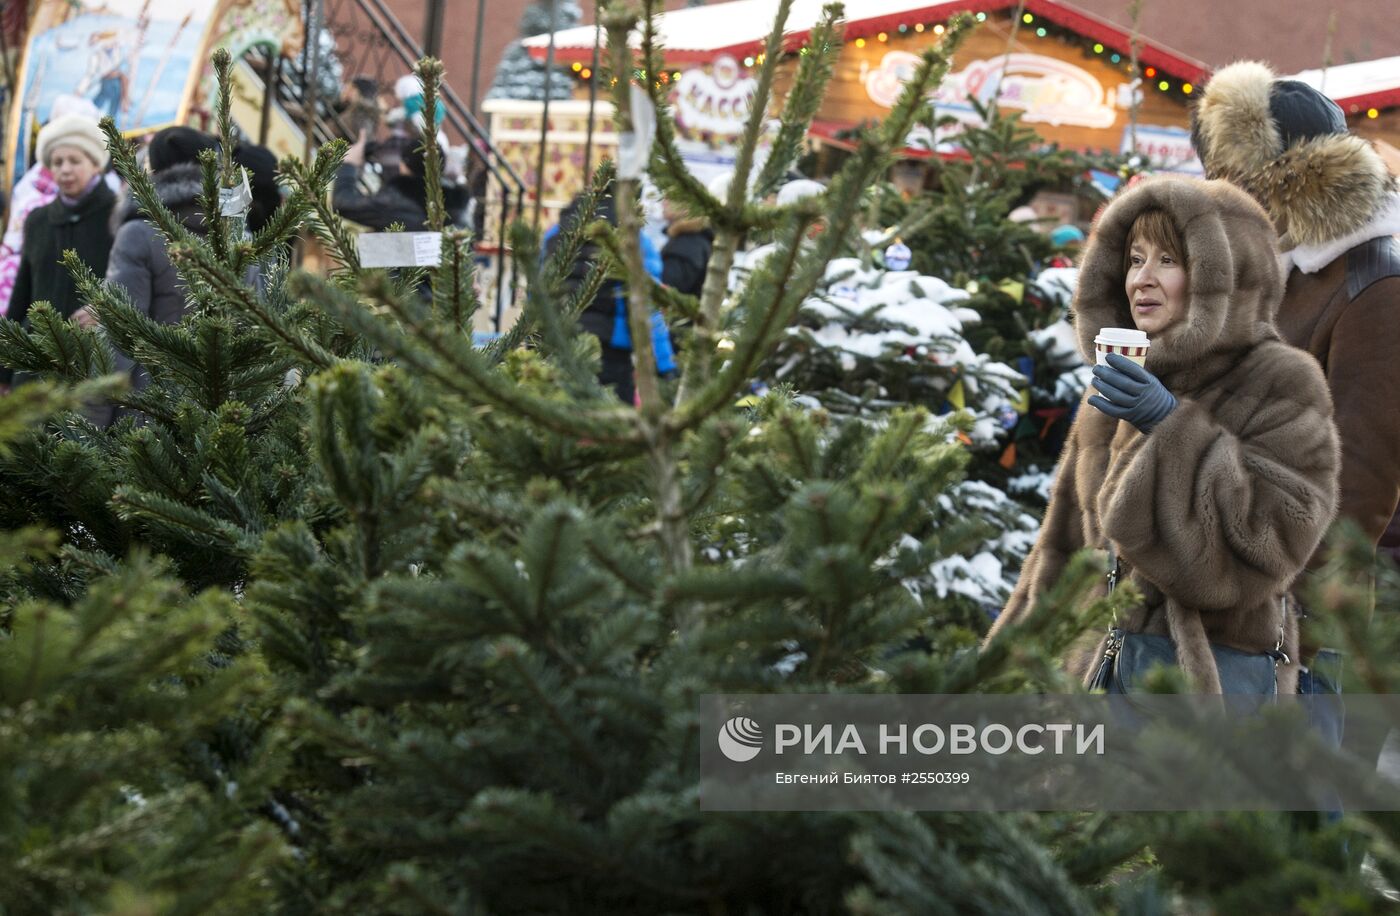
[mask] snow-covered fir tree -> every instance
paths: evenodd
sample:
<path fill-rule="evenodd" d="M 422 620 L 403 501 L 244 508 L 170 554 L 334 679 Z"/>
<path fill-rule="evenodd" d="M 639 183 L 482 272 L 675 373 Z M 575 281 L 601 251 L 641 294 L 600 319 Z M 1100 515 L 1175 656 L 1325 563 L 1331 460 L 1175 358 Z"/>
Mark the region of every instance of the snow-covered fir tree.
<path fill-rule="evenodd" d="M 518 40 L 509 46 L 498 64 L 494 79 L 486 97 L 493 98 L 533 100 L 539 101 L 545 99 L 546 81 L 546 67 L 543 61 L 534 59 Z M 525 38 L 574 27 L 582 20 L 582 12 L 578 0 L 536 0 L 523 8 L 520 23 L 520 37 Z M 549 80 L 549 96 L 552 101 L 572 98 L 572 80 L 566 68 L 557 66 Z"/>

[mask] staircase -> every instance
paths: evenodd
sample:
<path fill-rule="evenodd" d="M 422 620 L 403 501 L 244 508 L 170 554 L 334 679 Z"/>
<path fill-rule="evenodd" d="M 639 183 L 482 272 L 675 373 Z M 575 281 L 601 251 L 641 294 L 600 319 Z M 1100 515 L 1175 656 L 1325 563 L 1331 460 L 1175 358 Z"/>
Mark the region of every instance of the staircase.
<path fill-rule="evenodd" d="M 239 78 L 247 83 L 249 91 L 262 93 L 261 124 L 244 128 L 266 144 L 271 133 L 278 130 L 286 143 L 288 125 L 294 125 L 296 140 L 303 142 L 309 121 L 313 147 L 339 137 L 353 140 L 357 133 L 351 112 L 338 107 L 339 85 L 359 76 L 374 79 L 382 92 L 391 92 L 396 80 L 411 70 L 425 53 L 381 0 L 302 0 L 303 22 L 318 18 L 324 28 L 322 47 L 328 49 L 334 41 L 334 56 L 321 53 L 319 61 L 305 51 L 294 57 L 270 54 L 265 50 L 251 50 L 241 61 Z M 492 142 L 481 124 L 448 83 L 441 86 L 440 103 L 444 110 L 443 131 L 453 145 L 467 143 L 467 173 L 484 166 L 498 224 L 482 233 L 498 240 L 496 244 L 475 243 L 479 273 L 494 287 L 494 308 L 489 330 L 500 333 L 503 316 L 511 310 L 516 282 L 515 264 L 504 244 L 509 220 L 522 215 L 526 190 L 523 181 Z M 340 73 L 323 73 L 326 67 L 336 67 Z M 308 118 L 308 107 L 314 108 L 314 115 Z M 315 47 L 314 38 L 305 44 Z"/>

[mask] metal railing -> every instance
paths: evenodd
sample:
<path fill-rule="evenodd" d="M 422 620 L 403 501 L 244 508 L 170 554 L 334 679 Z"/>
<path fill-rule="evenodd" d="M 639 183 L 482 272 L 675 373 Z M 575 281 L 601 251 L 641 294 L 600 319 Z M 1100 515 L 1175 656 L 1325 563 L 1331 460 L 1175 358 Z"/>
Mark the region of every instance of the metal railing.
<path fill-rule="evenodd" d="M 386 90 L 411 70 L 425 53 L 381 0 L 303 0 L 304 22 L 320 22 L 333 39 L 342 78 L 369 77 Z M 440 96 L 445 132 L 466 141 L 468 175 L 478 161 L 490 180 L 498 183 L 501 203 L 497 246 L 492 250 L 478 246 L 478 251 L 496 257 L 494 327 L 500 332 L 502 317 L 514 294 L 517 273 L 513 255 L 510 264 L 510 281 L 506 281 L 507 237 L 510 218 L 521 218 L 526 194 L 525 183 L 491 140 L 485 128 L 448 83 L 442 83 Z M 317 46 L 313 35 L 308 35 L 305 51 L 296 57 L 260 57 L 258 51 L 250 52 L 247 60 L 262 75 L 270 96 L 285 108 L 299 109 L 304 131 L 309 123 L 312 143 L 320 144 L 336 138 L 354 138 L 355 126 L 336 104 L 337 96 L 318 91 L 318 63 L 310 49 Z M 307 102 L 314 108 L 314 116 L 307 118 Z M 263 131 L 267 129 L 268 110 L 265 105 Z M 476 203 L 484 208 L 485 199 Z"/>

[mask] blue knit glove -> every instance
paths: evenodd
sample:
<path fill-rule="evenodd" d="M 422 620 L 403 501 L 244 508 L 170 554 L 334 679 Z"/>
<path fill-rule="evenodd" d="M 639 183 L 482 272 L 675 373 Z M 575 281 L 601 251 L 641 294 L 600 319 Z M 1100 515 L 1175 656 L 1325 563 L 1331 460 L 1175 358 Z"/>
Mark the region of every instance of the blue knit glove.
<path fill-rule="evenodd" d="M 1106 358 L 1107 366 L 1096 366 L 1093 370 L 1093 385 L 1101 394 L 1089 397 L 1088 403 L 1109 416 L 1130 422 L 1144 434 L 1148 434 L 1177 407 L 1177 400 L 1153 374 L 1120 354 L 1109 354 Z"/>

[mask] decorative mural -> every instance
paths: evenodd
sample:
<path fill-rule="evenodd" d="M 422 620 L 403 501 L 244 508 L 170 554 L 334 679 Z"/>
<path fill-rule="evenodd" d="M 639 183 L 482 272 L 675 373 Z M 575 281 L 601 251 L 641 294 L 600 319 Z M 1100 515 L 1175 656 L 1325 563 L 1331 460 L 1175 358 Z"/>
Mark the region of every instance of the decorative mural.
<path fill-rule="evenodd" d="M 50 0 L 38 6 L 30 30 L 27 50 L 11 117 L 13 163 L 27 163 L 34 134 L 47 119 L 55 99 L 66 94 L 90 99 L 103 116 L 111 116 L 124 133 L 144 132 L 180 122 L 188 104 L 191 77 L 204 63 L 205 33 L 217 0 L 186 0 L 178 4 L 148 0 Z"/>

